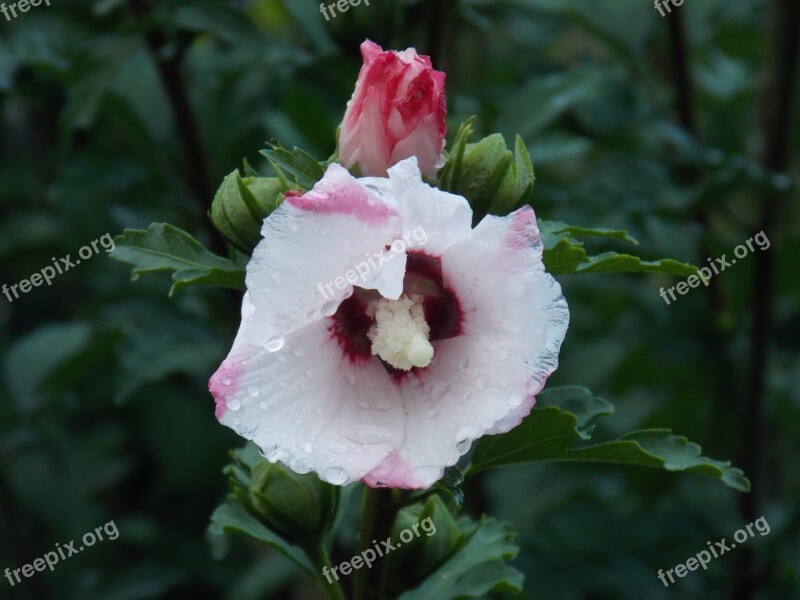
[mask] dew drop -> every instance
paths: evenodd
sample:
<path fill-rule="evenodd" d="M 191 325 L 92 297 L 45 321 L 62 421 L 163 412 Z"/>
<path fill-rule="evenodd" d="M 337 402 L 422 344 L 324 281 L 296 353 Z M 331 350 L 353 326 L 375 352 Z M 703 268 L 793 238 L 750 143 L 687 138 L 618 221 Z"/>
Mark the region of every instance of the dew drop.
<path fill-rule="evenodd" d="M 228 386 L 230 386 L 232 382 L 231 380 L 232 379 L 226 378 L 222 380 L 223 385 Z"/>
<path fill-rule="evenodd" d="M 331 467 L 326 469 L 324 473 L 325 479 L 330 483 L 334 485 L 345 485 L 349 480 L 349 476 L 347 472 L 343 469 L 339 467 Z"/>
<path fill-rule="evenodd" d="M 468 439 L 462 439 L 461 441 L 457 442 L 457 451 L 461 454 L 465 453 L 468 449 L 470 444 L 470 440 Z"/>
<path fill-rule="evenodd" d="M 347 450 L 347 446 L 339 442 L 331 442 L 328 446 L 330 451 L 339 454 L 344 454 Z"/>
<path fill-rule="evenodd" d="M 385 412 L 389 411 L 391 408 L 391 404 L 387 402 L 382 402 L 377 406 L 378 410 Z"/>
<path fill-rule="evenodd" d="M 234 411 L 238 411 L 242 405 L 239 399 L 235 397 L 232 397 L 226 401 L 226 406 L 228 410 Z"/>
<path fill-rule="evenodd" d="M 311 370 L 306 370 L 305 374 L 308 379 L 313 379 L 315 376 L 313 371 Z"/>
<path fill-rule="evenodd" d="M 458 444 L 465 439 L 469 440 L 477 437 L 480 431 L 473 425 L 468 425 L 460 428 L 457 432 L 455 437 Z"/>
<path fill-rule="evenodd" d="M 291 231 L 296 232 L 300 230 L 300 227 L 298 223 L 294 220 L 289 220 L 288 225 L 288 229 Z"/>
<path fill-rule="evenodd" d="M 327 302 L 321 307 L 320 312 L 323 316 L 328 317 L 334 315 L 338 307 L 338 301 L 332 300 Z"/>
<path fill-rule="evenodd" d="M 305 350 L 302 346 L 295 346 L 292 350 L 292 354 L 295 356 L 300 357 L 304 355 L 305 355 L 306 351 Z"/>
<path fill-rule="evenodd" d="M 470 365 L 470 361 L 469 357 L 464 357 L 460 362 L 460 368 L 465 371 L 468 370 L 468 369 Z"/>
<path fill-rule="evenodd" d="M 441 400 L 450 390 L 450 384 L 448 383 L 438 382 L 434 387 L 431 393 L 433 400 Z"/>
<path fill-rule="evenodd" d="M 484 350 L 481 354 L 481 363 L 485 365 L 489 363 L 491 359 L 491 352 L 488 350 Z"/>
<path fill-rule="evenodd" d="M 323 410 L 321 406 L 316 405 L 312 409 L 315 414 L 319 415 L 323 413 Z"/>
<path fill-rule="evenodd" d="M 510 353 L 509 353 L 508 349 L 504 348 L 499 353 L 500 358 L 504 360 L 508 358 Z"/>
<path fill-rule="evenodd" d="M 370 408 L 369 404 L 364 400 L 360 400 L 359 402 L 358 400 L 358 405 L 362 410 L 366 410 Z"/>
<path fill-rule="evenodd" d="M 310 453 L 313 451 L 313 446 L 310 442 L 306 441 L 305 441 L 298 443 L 298 446 L 303 452 Z"/>
<path fill-rule="evenodd" d="M 480 391 L 481 391 L 485 390 L 488 384 L 487 378 L 483 377 L 478 377 L 475 381 L 475 387 Z"/>
<path fill-rule="evenodd" d="M 345 381 L 350 385 L 354 385 L 356 381 L 356 375 L 351 372 L 345 372 L 344 377 Z"/>
<path fill-rule="evenodd" d="M 260 393 L 259 388 L 254 385 L 250 385 L 248 388 L 248 392 L 251 397 L 258 397 Z"/>
<path fill-rule="evenodd" d="M 276 352 L 283 348 L 285 341 L 284 336 L 277 336 L 267 341 L 265 345 L 265 349 L 270 352 Z"/>
<path fill-rule="evenodd" d="M 521 405 L 524 399 L 522 395 L 514 393 L 510 396 L 508 400 L 509 406 L 513 407 L 517 407 Z"/>
<path fill-rule="evenodd" d="M 259 409 L 264 410 L 265 410 L 269 407 L 268 406 L 267 402 L 263 401 L 259 403 Z"/>

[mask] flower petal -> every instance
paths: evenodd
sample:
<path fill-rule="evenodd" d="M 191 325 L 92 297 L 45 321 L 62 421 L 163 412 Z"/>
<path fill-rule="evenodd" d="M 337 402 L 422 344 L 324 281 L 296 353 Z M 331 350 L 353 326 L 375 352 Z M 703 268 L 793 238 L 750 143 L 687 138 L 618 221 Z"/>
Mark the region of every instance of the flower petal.
<path fill-rule="evenodd" d="M 485 434 L 501 433 L 517 425 L 528 414 L 547 378 L 557 367 L 559 349 L 568 328 L 569 311 L 558 284 L 545 270 L 541 261 L 542 248 L 532 209 L 525 207 L 508 217 L 486 217 L 468 237 L 450 246 L 442 257 L 443 270 L 448 286 L 457 294 L 464 316 L 464 335 L 436 342 L 433 362 L 417 377 L 404 379 L 401 390 L 408 419 L 404 444 L 375 471 L 382 479 L 370 476 L 367 483 L 397 486 L 400 479 L 425 487 L 439 479 L 445 467 L 452 465 L 468 450 L 472 441 Z M 389 468 L 399 464 L 405 466 L 400 470 Z"/>
<path fill-rule="evenodd" d="M 342 362 L 342 351 L 330 335 L 330 319 L 318 321 L 289 335 L 283 348 L 274 353 L 248 343 L 243 330 L 252 324 L 252 317 L 243 326 L 225 363 L 211 379 L 210 388 L 217 399 L 219 420 L 259 446 L 266 458 L 273 462 L 279 460 L 297 472 L 315 471 L 323 480 L 339 485 L 360 479 L 381 464 L 403 441 L 405 425 L 402 399 L 383 366 L 376 359 L 361 365 Z"/>
<path fill-rule="evenodd" d="M 353 284 L 369 289 L 376 289 L 387 297 L 398 297 L 402 290 L 402 281 L 405 268 L 405 255 L 380 263 L 376 260 L 368 261 L 375 253 L 379 253 L 399 235 L 399 216 L 394 207 L 365 188 L 340 165 L 331 164 L 321 182 L 303 196 L 289 196 L 265 221 L 262 228 L 263 239 L 256 248 L 247 269 L 246 279 L 251 301 L 260 316 L 246 332 L 252 344 L 263 346 L 273 345 L 284 336 L 335 311 L 341 301 L 351 293 Z M 356 265 L 367 264 L 356 273 Z"/>

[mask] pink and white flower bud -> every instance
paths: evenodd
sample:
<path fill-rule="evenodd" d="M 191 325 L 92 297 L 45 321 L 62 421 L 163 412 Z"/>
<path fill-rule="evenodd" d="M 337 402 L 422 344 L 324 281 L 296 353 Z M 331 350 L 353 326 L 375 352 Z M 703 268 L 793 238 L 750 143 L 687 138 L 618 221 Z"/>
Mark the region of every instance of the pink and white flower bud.
<path fill-rule="evenodd" d="M 445 143 L 446 126 L 445 119 L 447 113 L 444 87 L 445 73 L 433 69 L 429 56 L 419 56 L 414 48 L 400 52 L 383 50 L 379 45 L 367 40 L 361 46 L 364 63 L 359 75 L 354 93 L 348 104 L 340 132 L 339 147 L 340 162 L 348 168 L 357 166 L 360 175 L 386 177 L 388 169 L 402 160 L 415 156 L 423 174 L 433 178 L 443 163 L 442 151 Z"/>

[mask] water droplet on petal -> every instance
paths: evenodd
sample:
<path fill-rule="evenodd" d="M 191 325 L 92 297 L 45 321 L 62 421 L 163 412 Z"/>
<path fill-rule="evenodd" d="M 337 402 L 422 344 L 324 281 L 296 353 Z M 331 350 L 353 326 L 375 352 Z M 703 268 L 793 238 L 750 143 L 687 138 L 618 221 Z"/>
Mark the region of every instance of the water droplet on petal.
<path fill-rule="evenodd" d="M 321 406 L 317 405 L 315 405 L 312 410 L 316 414 L 322 414 L 323 410 Z"/>
<path fill-rule="evenodd" d="M 487 378 L 483 377 L 478 377 L 475 381 L 475 387 L 480 391 L 481 391 L 485 390 L 488 384 Z"/>
<path fill-rule="evenodd" d="M 276 352 L 280 350 L 284 346 L 285 340 L 283 336 L 277 336 L 267 341 L 265 345 L 265 349 L 270 352 Z"/>
<path fill-rule="evenodd" d="M 378 410 L 385 412 L 390 410 L 391 408 L 391 404 L 387 402 L 382 402 L 377 406 Z"/>
<path fill-rule="evenodd" d="M 300 230 L 300 226 L 299 225 L 296 221 L 292 219 L 293 220 L 289 220 L 288 225 L 288 229 L 291 231 L 296 232 Z"/>
<path fill-rule="evenodd" d="M 312 370 L 306 370 L 305 374 L 307 378 L 312 379 L 314 378 L 314 374 Z"/>
<path fill-rule="evenodd" d="M 339 442 L 331 442 L 328 446 L 330 451 L 339 454 L 344 454 L 347 450 L 347 446 Z"/>
<path fill-rule="evenodd" d="M 298 447 L 303 451 L 307 453 L 311 453 L 313 450 L 313 446 L 310 442 L 306 441 L 305 441 L 298 443 Z"/>
<path fill-rule="evenodd" d="M 469 357 L 464 357 L 460 362 L 460 368 L 465 371 L 468 370 L 468 369 L 470 365 L 470 361 Z"/>
<path fill-rule="evenodd" d="M 267 402 L 263 401 L 259 403 L 259 409 L 264 410 L 265 410 L 269 407 L 268 406 Z"/>
<path fill-rule="evenodd" d="M 439 410 L 435 408 L 431 408 L 427 413 L 427 418 L 431 419 L 435 419 L 439 414 Z"/>
<path fill-rule="evenodd" d="M 510 353 L 509 352 L 507 349 L 503 348 L 500 352 L 499 354 L 500 358 L 504 360 L 508 358 Z"/>
<path fill-rule="evenodd" d="M 470 445 L 470 440 L 468 439 L 462 439 L 461 441 L 457 442 L 457 451 L 461 454 L 465 453 L 468 449 Z"/>
<path fill-rule="evenodd" d="M 488 350 L 484 350 L 481 354 L 481 363 L 485 365 L 489 363 L 491 359 L 491 352 Z"/>
<path fill-rule="evenodd" d="M 222 380 L 223 385 L 228 386 L 230 386 L 232 382 L 231 380 L 232 379 L 226 378 Z"/>
<path fill-rule="evenodd" d="M 349 476 L 347 472 L 343 469 L 339 467 L 331 467 L 326 469 L 324 473 L 324 478 L 330 483 L 334 485 L 344 485 L 349 482 Z"/>
<path fill-rule="evenodd" d="M 450 384 L 448 383 L 438 382 L 434 387 L 431 394 L 433 400 L 441 400 L 450 390 Z"/>
<path fill-rule="evenodd" d="M 226 401 L 226 406 L 228 410 L 234 411 L 238 411 L 242 405 L 239 399 L 235 397 L 232 397 Z"/>
<path fill-rule="evenodd" d="M 335 314 L 338 307 L 338 300 L 333 300 L 327 302 L 321 307 L 320 312 L 324 317 L 329 317 Z"/>
<path fill-rule="evenodd" d="M 295 346 L 292 350 L 293 355 L 299 357 L 303 356 L 306 352 L 304 348 L 301 346 Z"/>
<path fill-rule="evenodd" d="M 251 397 L 258 397 L 260 393 L 259 389 L 255 385 L 252 385 L 248 386 L 248 392 Z"/>
<path fill-rule="evenodd" d="M 460 428 L 457 432 L 455 437 L 458 444 L 465 439 L 474 439 L 478 437 L 480 430 L 476 426 L 472 425 L 467 425 Z"/>
<path fill-rule="evenodd" d="M 344 374 L 344 378 L 347 383 L 351 385 L 355 384 L 356 380 L 356 376 L 352 372 L 346 371 Z"/>
<path fill-rule="evenodd" d="M 366 410 L 370 408 L 370 407 L 369 403 L 364 400 L 360 400 L 359 402 L 358 400 L 358 405 L 362 410 Z"/>
<path fill-rule="evenodd" d="M 521 405 L 524 399 L 522 395 L 520 394 L 512 394 L 508 400 L 508 404 L 512 407 L 517 407 Z"/>

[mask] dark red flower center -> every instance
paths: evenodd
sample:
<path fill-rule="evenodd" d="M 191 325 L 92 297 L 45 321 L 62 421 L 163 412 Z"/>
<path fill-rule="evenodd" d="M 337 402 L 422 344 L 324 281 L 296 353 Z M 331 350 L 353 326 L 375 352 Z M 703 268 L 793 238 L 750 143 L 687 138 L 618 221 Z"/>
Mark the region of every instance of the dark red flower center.
<path fill-rule="evenodd" d="M 445 284 L 440 258 L 418 251 L 410 251 L 407 256 L 406 273 L 404 278 L 403 295 L 422 295 L 425 319 L 430 328 L 429 340 L 433 342 L 454 337 L 462 334 L 462 311 L 455 293 Z M 354 287 L 354 293 L 341 303 L 337 311 L 331 318 L 332 322 L 329 329 L 333 338 L 337 340 L 345 355 L 352 363 L 363 364 L 372 358 L 372 344 L 367 334 L 376 321 L 369 315 L 367 309 L 370 303 L 381 298 L 377 291 Z M 375 356 L 382 362 L 387 370 L 396 378 L 402 378 L 407 372 L 396 369 Z M 415 366 L 410 372 L 419 370 Z"/>

